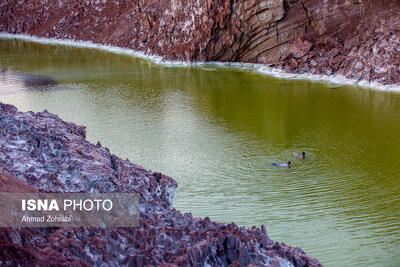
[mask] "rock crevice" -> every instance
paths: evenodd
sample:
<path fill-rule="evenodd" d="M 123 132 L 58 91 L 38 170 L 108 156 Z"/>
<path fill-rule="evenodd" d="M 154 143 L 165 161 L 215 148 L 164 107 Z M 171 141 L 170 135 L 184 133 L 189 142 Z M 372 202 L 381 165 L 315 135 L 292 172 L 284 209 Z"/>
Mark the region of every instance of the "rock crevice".
<path fill-rule="evenodd" d="M 0 228 L 0 266 L 121 266 L 249 266 L 321 266 L 317 260 L 309 257 L 301 249 L 274 242 L 269 238 L 264 227 L 242 228 L 233 223 L 229 224 L 213 222 L 208 218 L 197 218 L 188 213 L 183 214 L 172 207 L 173 196 L 177 185 L 176 181 L 161 173 L 149 171 L 127 160 L 123 160 L 113 154 L 99 143 L 93 144 L 87 141 L 85 127 L 62 121 L 57 116 L 46 111 L 38 113 L 28 112 L 20 112 L 13 106 L 0 103 L 0 192 L 125 192 L 138 193 L 140 197 L 140 226 L 135 228 Z"/>
<path fill-rule="evenodd" d="M 242 62 L 270 64 L 290 72 L 332 75 L 339 74 L 351 79 L 373 81 L 385 84 L 399 84 L 399 64 L 400 27 L 398 18 L 400 3 L 394 0 L 375 1 L 371 0 L 337 0 L 329 1 L 307 0 L 195 0 L 184 2 L 174 0 L 158 1 L 137 0 L 129 1 L 122 0 L 108 1 L 36 1 L 30 0 L 24 1 L 4 0 L 0 5 L 0 31 L 17 34 L 28 34 L 40 37 L 80 40 L 129 48 L 149 54 L 159 55 L 167 60 L 190 61 L 203 61 Z M 288 49 L 298 37 L 313 43 L 313 48 L 301 58 L 292 58 Z"/>

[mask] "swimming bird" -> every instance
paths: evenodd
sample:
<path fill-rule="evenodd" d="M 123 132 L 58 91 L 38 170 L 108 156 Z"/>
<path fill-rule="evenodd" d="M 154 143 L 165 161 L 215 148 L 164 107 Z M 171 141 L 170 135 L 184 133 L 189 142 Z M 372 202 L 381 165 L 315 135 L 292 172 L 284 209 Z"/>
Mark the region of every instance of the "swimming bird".
<path fill-rule="evenodd" d="M 303 159 L 305 158 L 305 153 L 303 150 L 302 154 L 298 154 L 292 150 L 291 151 L 292 155 L 298 158 Z"/>
<path fill-rule="evenodd" d="M 289 167 L 291 163 L 291 161 L 287 161 L 287 163 L 279 164 L 281 163 L 276 162 L 272 163 L 272 165 L 280 167 Z"/>

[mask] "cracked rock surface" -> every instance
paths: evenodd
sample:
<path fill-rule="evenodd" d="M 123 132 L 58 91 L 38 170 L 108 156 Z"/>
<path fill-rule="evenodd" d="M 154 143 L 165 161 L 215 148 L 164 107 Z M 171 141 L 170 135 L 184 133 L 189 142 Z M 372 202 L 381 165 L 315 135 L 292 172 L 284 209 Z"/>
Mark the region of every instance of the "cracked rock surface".
<path fill-rule="evenodd" d="M 163 174 L 146 170 L 128 160 L 123 160 L 113 154 L 99 143 L 93 144 L 85 139 L 86 132 L 85 127 L 63 121 L 57 116 L 46 111 L 38 113 L 28 112 L 20 112 L 13 106 L 0 103 L 0 192 L 131 192 L 140 194 L 140 226 L 135 228 L 0 228 L 0 266 L 7 266 L 121 266 L 295 266 L 322 266 L 317 260 L 309 257 L 301 249 L 272 241 L 268 236 L 264 227 L 243 228 L 233 223 L 229 224 L 213 222 L 208 218 L 196 218 L 189 213 L 183 214 L 172 207 L 173 196 L 177 185 L 176 181 Z"/>
<path fill-rule="evenodd" d="M 400 9 L 400 2 L 396 0 L 332 0 L 328 1 L 316 0 L 199 0 L 184 1 L 168 0 L 163 1 L 147 0 L 81 0 L 62 1 L 34 0 L 17 1 L 13 0 L 3 0 L 0 4 L 0 31 L 18 34 L 28 34 L 40 37 L 80 40 L 129 48 L 149 54 L 158 55 L 168 60 L 191 61 L 222 61 L 270 64 L 290 72 L 332 75 L 339 74 L 351 79 L 373 81 L 383 84 L 400 84 L 400 21 L 398 17 Z M 311 45 L 310 49 L 304 49 Z"/>

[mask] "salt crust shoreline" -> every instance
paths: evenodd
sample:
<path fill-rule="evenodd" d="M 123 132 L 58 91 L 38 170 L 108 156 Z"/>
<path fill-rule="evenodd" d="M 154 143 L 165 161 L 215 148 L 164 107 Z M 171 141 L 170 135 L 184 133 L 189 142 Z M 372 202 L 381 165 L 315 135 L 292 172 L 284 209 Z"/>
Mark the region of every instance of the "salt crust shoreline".
<path fill-rule="evenodd" d="M 340 85 L 355 86 L 357 87 L 373 89 L 383 91 L 400 92 L 400 85 L 386 85 L 375 82 L 371 82 L 363 80 L 360 81 L 348 79 L 341 75 L 336 75 L 332 76 L 324 75 L 289 73 L 281 69 L 275 68 L 262 64 L 231 62 L 195 62 L 169 61 L 165 60 L 160 56 L 154 55 L 150 55 L 137 51 L 131 49 L 94 43 L 90 41 L 77 41 L 65 39 L 59 39 L 45 38 L 22 34 L 11 34 L 3 32 L 0 32 L 0 39 L 17 39 L 45 44 L 56 45 L 60 45 L 101 50 L 117 54 L 127 55 L 132 57 L 141 58 L 166 67 L 202 67 L 211 66 L 226 67 L 249 71 L 283 79 L 288 79 L 307 80 L 325 82 Z"/>

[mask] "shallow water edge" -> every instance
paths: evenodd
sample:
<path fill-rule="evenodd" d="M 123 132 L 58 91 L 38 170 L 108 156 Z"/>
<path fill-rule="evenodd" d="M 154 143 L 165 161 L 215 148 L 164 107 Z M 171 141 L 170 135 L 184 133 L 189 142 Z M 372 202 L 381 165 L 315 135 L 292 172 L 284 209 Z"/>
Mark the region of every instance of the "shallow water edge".
<path fill-rule="evenodd" d="M 346 78 L 341 75 L 333 75 L 333 76 L 309 74 L 289 73 L 281 69 L 271 67 L 267 65 L 251 63 L 229 62 L 189 62 L 164 60 L 161 56 L 152 55 L 126 48 L 95 43 L 88 41 L 79 41 L 64 39 L 45 38 L 22 34 L 11 34 L 4 32 L 0 32 L 0 38 L 7 39 L 17 39 L 46 44 L 62 45 L 69 46 L 102 50 L 117 54 L 121 54 L 144 59 L 149 60 L 154 63 L 168 67 L 192 67 L 213 66 L 233 68 L 241 70 L 250 71 L 271 76 L 276 78 L 287 79 L 308 80 L 324 82 L 340 85 L 347 85 L 384 91 L 400 92 L 400 85 L 386 85 L 376 82 L 371 82 L 364 80 L 359 80 L 359 81 Z"/>

